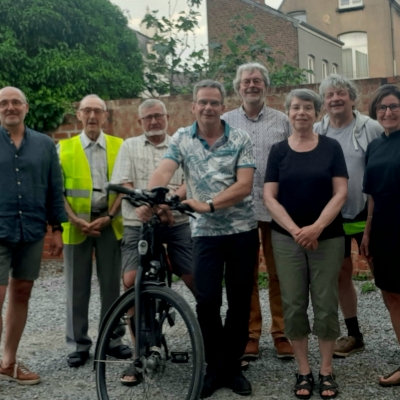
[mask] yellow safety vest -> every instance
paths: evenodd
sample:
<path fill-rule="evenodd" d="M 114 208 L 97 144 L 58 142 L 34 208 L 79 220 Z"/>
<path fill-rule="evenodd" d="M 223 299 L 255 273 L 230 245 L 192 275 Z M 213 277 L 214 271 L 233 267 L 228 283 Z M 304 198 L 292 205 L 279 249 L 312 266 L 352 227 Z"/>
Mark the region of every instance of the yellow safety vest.
<path fill-rule="evenodd" d="M 60 160 L 64 178 L 65 196 L 72 209 L 78 217 L 89 222 L 91 221 L 91 201 L 93 190 L 93 186 L 89 162 L 84 151 L 79 135 L 72 138 L 60 141 Z M 122 138 L 119 138 L 105 134 L 108 171 L 108 180 L 110 181 L 115 162 L 119 149 L 123 142 Z M 63 240 L 65 244 L 78 244 L 83 242 L 87 238 L 76 227 L 69 222 L 62 224 L 64 230 L 63 235 Z M 122 217 L 119 216 L 112 219 L 112 227 L 118 240 L 122 238 L 123 228 Z M 116 198 L 117 194 L 110 192 L 108 198 L 108 207 L 110 209 Z"/>

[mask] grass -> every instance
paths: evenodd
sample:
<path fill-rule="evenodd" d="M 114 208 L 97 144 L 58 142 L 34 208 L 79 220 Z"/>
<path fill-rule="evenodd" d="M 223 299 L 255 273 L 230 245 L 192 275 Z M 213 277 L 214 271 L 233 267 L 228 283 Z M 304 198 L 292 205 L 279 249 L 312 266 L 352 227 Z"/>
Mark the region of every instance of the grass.
<path fill-rule="evenodd" d="M 361 288 L 361 292 L 364 294 L 372 291 L 376 291 L 377 289 L 374 283 L 370 281 L 362 284 Z"/>
<path fill-rule="evenodd" d="M 365 274 L 359 274 L 355 276 L 353 276 L 353 280 L 358 281 L 366 281 L 370 279 L 371 277 L 369 275 Z"/>

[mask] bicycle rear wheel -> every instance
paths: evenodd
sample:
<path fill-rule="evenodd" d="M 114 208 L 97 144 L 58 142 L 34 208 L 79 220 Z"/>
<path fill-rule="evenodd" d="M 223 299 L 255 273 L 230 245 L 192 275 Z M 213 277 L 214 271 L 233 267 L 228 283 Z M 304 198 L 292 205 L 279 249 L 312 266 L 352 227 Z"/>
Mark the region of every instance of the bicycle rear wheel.
<path fill-rule="evenodd" d="M 135 306 L 134 292 L 123 300 L 114 310 L 106 322 L 102 333 L 99 339 L 97 355 L 95 360 L 97 393 L 100 400 L 151 399 L 179 399 L 194 400 L 199 398 L 204 372 L 204 355 L 203 342 L 199 325 L 191 308 L 179 294 L 167 287 L 150 286 L 144 289 L 141 294 L 141 303 L 148 308 L 144 313 L 152 318 L 156 327 L 156 334 L 151 335 L 147 332 L 141 332 L 142 354 L 142 368 L 136 368 L 139 377 L 140 383 L 134 386 L 125 386 L 119 381 L 123 372 L 134 360 L 119 360 L 105 355 L 111 338 L 115 338 L 115 327 L 123 321 L 129 322 L 127 312 Z M 128 344 L 133 350 L 134 346 L 128 331 L 122 339 L 124 344 Z"/>

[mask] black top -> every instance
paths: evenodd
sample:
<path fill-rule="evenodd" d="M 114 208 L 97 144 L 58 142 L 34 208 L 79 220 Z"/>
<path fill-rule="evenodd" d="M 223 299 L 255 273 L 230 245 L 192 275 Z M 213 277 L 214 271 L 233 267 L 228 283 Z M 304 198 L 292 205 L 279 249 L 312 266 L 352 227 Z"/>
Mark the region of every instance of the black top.
<path fill-rule="evenodd" d="M 366 168 L 364 176 L 363 191 L 373 197 L 374 201 L 374 216 L 380 216 L 389 218 L 385 221 L 389 224 L 393 222 L 391 215 L 399 212 L 400 206 L 400 131 L 393 132 L 387 137 L 383 132 L 382 136 L 372 141 L 368 146 L 365 158 L 366 164 Z"/>
<path fill-rule="evenodd" d="M 54 225 L 68 221 L 64 206 L 63 185 L 60 166 L 55 146 L 51 138 L 39 132 L 26 128 L 24 137 L 18 150 L 14 145 L 7 130 L 0 126 L 0 239 L 11 242 L 28 241 L 37 241 L 44 237 L 47 227 L 47 223 Z"/>
<path fill-rule="evenodd" d="M 300 227 L 311 225 L 316 221 L 327 204 L 331 200 L 333 191 L 332 177 L 348 177 L 346 165 L 342 149 L 339 143 L 334 139 L 319 135 L 317 145 L 313 150 L 306 152 L 297 152 L 291 149 L 287 139 L 272 146 L 268 160 L 265 178 L 265 182 L 279 182 L 279 188 L 277 200 L 285 209 L 296 224 Z M 341 212 L 332 223 L 323 230 L 318 240 L 328 239 L 344 235 Z M 270 227 L 283 234 L 291 236 L 289 232 L 280 226 L 273 220 Z"/>

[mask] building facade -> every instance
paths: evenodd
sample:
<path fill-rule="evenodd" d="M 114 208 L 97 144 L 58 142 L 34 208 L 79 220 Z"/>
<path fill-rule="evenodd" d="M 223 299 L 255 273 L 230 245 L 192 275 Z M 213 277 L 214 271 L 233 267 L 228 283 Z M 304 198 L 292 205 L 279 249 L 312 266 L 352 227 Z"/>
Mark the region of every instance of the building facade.
<path fill-rule="evenodd" d="M 342 42 L 336 38 L 317 28 L 292 16 L 287 15 L 264 4 L 264 0 L 207 0 L 208 33 L 209 45 L 218 43 L 227 48 L 228 41 L 237 32 L 231 27 L 235 23 L 254 25 L 255 31 L 254 37 L 262 40 L 272 48 L 271 56 L 277 61 L 273 68 L 278 68 L 286 63 L 296 67 L 312 70 L 307 77 L 309 83 L 317 83 L 331 73 L 333 68 L 338 73 L 342 68 Z"/>
<path fill-rule="evenodd" d="M 342 55 L 343 70 L 338 72 L 352 79 L 396 76 L 400 58 L 400 0 L 287 0 L 283 0 L 279 10 L 290 16 L 309 24 L 344 43 Z"/>

